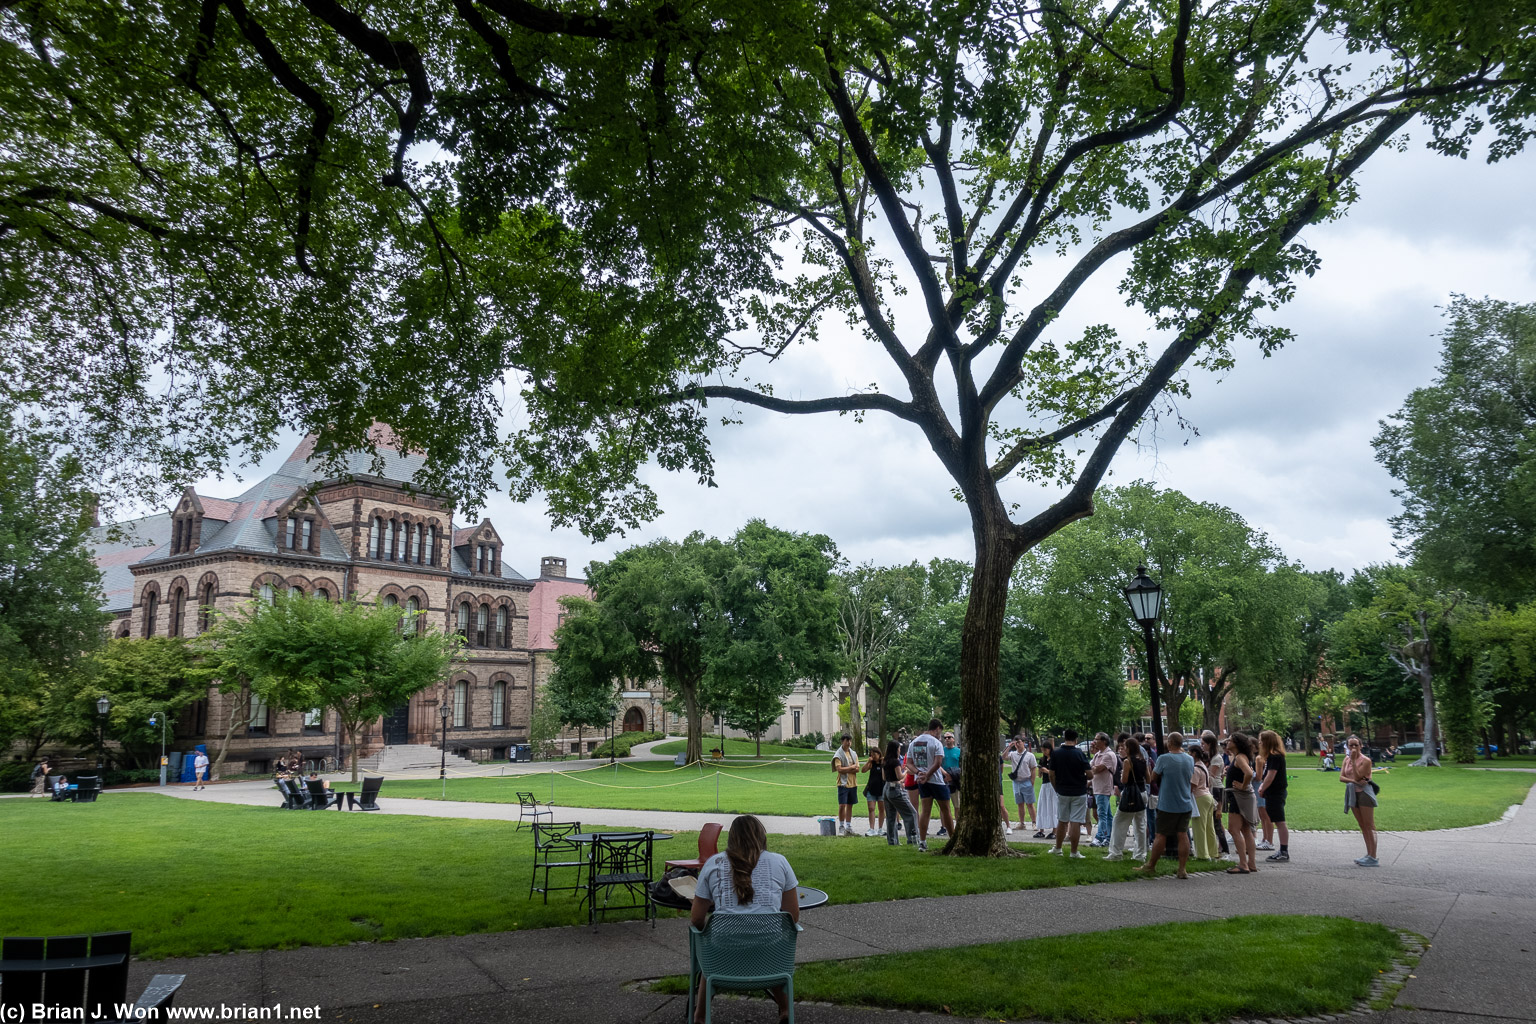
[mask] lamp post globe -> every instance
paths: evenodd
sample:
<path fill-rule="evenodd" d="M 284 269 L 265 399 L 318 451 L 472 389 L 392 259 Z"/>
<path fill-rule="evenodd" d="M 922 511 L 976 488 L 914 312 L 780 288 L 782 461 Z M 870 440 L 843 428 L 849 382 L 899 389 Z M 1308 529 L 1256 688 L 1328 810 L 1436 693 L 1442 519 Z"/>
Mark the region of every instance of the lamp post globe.
<path fill-rule="evenodd" d="M 1152 726 L 1157 753 L 1164 752 L 1163 726 L 1155 628 L 1163 611 L 1163 591 L 1160 585 L 1148 576 L 1145 565 L 1139 565 L 1134 579 L 1122 591 L 1133 617 L 1142 628 L 1148 663 L 1148 682 L 1152 715 Z"/>
<path fill-rule="evenodd" d="M 105 726 L 111 703 L 109 698 L 104 695 L 95 702 L 98 716 L 98 757 L 97 768 L 99 774 L 104 768 L 104 758 Z"/>

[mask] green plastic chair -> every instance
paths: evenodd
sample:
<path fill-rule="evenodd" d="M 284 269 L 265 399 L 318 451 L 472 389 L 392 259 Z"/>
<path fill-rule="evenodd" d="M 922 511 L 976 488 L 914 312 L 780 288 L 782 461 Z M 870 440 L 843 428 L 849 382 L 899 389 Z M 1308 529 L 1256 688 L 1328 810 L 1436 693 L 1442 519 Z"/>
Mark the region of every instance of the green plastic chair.
<path fill-rule="evenodd" d="M 690 963 L 688 1000 L 685 1006 L 686 1019 L 691 1021 L 699 984 L 704 988 L 706 1024 L 712 1020 L 712 997 L 716 991 L 754 991 L 785 987 L 789 1002 L 787 1022 L 794 1023 L 794 997 L 793 982 L 797 936 L 802 929 L 786 911 L 766 914 L 736 913 L 711 913 L 704 929 L 690 928 Z"/>

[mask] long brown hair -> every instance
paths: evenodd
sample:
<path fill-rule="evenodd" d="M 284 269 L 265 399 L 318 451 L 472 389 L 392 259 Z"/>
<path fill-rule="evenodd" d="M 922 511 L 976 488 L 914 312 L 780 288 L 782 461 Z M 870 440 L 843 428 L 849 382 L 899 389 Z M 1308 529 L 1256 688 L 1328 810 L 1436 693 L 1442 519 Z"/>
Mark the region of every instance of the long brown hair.
<path fill-rule="evenodd" d="M 733 887 L 738 905 L 750 904 L 754 897 L 751 876 L 766 846 L 766 831 L 760 819 L 750 814 L 738 815 L 731 823 L 726 853 L 731 869 Z"/>
<path fill-rule="evenodd" d="M 1276 731 L 1265 729 L 1259 735 L 1259 746 L 1261 754 L 1266 759 L 1272 755 L 1281 753 L 1283 749 L 1280 737 Z"/>

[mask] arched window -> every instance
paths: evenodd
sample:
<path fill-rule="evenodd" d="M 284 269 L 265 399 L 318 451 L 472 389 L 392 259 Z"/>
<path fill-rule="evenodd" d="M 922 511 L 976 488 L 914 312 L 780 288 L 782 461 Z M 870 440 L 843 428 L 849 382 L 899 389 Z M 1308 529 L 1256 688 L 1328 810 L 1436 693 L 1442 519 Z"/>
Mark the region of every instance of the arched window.
<path fill-rule="evenodd" d="M 437 531 L 435 526 L 429 526 L 427 530 L 427 546 L 426 563 L 434 566 L 438 563 L 436 561 L 437 549 Z"/>
<path fill-rule="evenodd" d="M 259 695 L 252 693 L 251 698 L 249 729 L 250 733 L 265 734 L 269 731 L 269 708 Z"/>
<path fill-rule="evenodd" d="M 303 595 L 302 587 L 295 585 L 290 585 L 288 592 L 291 596 L 298 597 L 302 597 Z"/>
<path fill-rule="evenodd" d="M 317 598 L 329 602 L 330 598 L 330 593 L 328 589 L 324 588 L 317 588 L 314 595 Z"/>
<path fill-rule="evenodd" d="M 314 550 L 313 523 L 313 519 L 307 518 L 302 521 L 302 528 L 301 547 L 305 550 Z"/>
<path fill-rule="evenodd" d="M 470 606 L 468 602 L 461 602 L 458 607 L 457 616 L 457 630 L 459 634 L 467 639 L 469 632 L 469 628 Z"/>
<path fill-rule="evenodd" d="M 287 523 L 287 546 L 290 550 L 298 548 L 299 526 L 299 519 L 295 516 L 289 516 Z"/>
<path fill-rule="evenodd" d="M 489 605 L 483 603 L 479 605 L 477 618 L 476 645 L 482 647 L 488 646 Z"/>
<path fill-rule="evenodd" d="M 509 617 L 508 608 L 504 605 L 497 609 L 496 624 L 496 646 L 504 648 L 509 645 Z"/>
<path fill-rule="evenodd" d="M 210 628 L 215 597 L 215 588 L 213 582 L 208 582 L 203 585 L 201 596 L 199 600 L 199 612 L 198 629 L 199 633 L 205 632 Z"/>
<path fill-rule="evenodd" d="M 485 569 L 485 546 L 476 544 L 476 567 L 475 571 L 479 573 L 484 573 Z"/>
<path fill-rule="evenodd" d="M 413 596 L 407 599 L 406 612 L 403 622 L 403 628 L 413 631 L 419 631 L 418 617 L 420 610 L 420 603 L 418 598 Z"/>
<path fill-rule="evenodd" d="M 457 728 L 463 728 L 467 725 L 468 693 L 469 684 L 465 681 L 460 681 L 455 684 L 454 691 L 453 714 L 453 725 Z"/>
<path fill-rule="evenodd" d="M 492 720 L 491 724 L 495 727 L 505 726 L 505 705 L 507 685 L 505 682 L 497 682 L 493 689 Z"/>
<path fill-rule="evenodd" d="M 383 558 L 392 560 L 395 558 L 396 538 L 396 521 L 392 519 L 387 521 L 386 526 L 386 534 L 385 548 Z"/>
<path fill-rule="evenodd" d="M 391 608 L 398 607 L 399 601 L 397 596 L 391 594 L 384 597 L 383 601 L 386 606 Z"/>
<path fill-rule="evenodd" d="M 158 598 L 157 592 L 151 591 L 145 596 L 144 605 L 144 625 L 143 636 L 148 637 L 154 636 L 157 628 Z"/>
<path fill-rule="evenodd" d="M 420 563 L 421 533 L 419 524 L 408 527 L 409 549 L 407 560 L 413 563 Z"/>
<path fill-rule="evenodd" d="M 274 603 L 274 589 L 270 583 L 263 583 L 260 588 L 260 598 L 262 602 L 270 606 Z"/>
<path fill-rule="evenodd" d="M 182 636 L 186 594 L 184 589 L 178 586 L 172 591 L 172 606 L 170 620 L 168 624 L 168 636 L 177 637 Z"/>

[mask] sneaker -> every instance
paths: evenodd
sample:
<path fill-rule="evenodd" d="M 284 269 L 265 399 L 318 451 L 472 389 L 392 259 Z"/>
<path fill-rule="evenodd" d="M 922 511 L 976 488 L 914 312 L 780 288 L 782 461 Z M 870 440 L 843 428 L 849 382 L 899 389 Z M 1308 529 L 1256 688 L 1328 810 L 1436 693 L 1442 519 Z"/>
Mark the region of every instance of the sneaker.
<path fill-rule="evenodd" d="M 1060 856 L 1063 852 L 1062 848 L 1053 846 L 1054 847 L 1049 848 L 1047 852 L 1052 855 Z"/>
<path fill-rule="evenodd" d="M 1271 842 L 1262 840 L 1256 844 L 1255 849 L 1260 850 L 1274 850 L 1275 848 Z"/>
<path fill-rule="evenodd" d="M 870 828 L 865 832 L 866 837 L 875 837 L 883 834 L 882 830 L 875 828 Z"/>
<path fill-rule="evenodd" d="M 1267 857 L 1265 861 L 1280 863 L 1285 863 L 1289 861 L 1288 852 L 1282 851 L 1273 854 Z"/>
<path fill-rule="evenodd" d="M 1079 851 L 1075 851 L 1070 854 L 1070 859 L 1086 859 L 1084 854 Z"/>
<path fill-rule="evenodd" d="M 941 827 L 936 834 L 936 838 L 942 838 L 950 836 L 947 829 L 941 826 Z"/>
<path fill-rule="evenodd" d="M 920 840 L 917 845 L 919 852 L 925 853 L 928 852 L 926 842 Z"/>
<path fill-rule="evenodd" d="M 1105 856 L 1104 860 L 1110 862 L 1117 862 L 1123 860 L 1123 854 L 1109 854 Z"/>
<path fill-rule="evenodd" d="M 1038 839 L 1042 839 L 1046 838 L 1046 834 L 1044 830 L 1039 830 L 1037 829 L 1034 833 L 1032 838 Z"/>
<path fill-rule="evenodd" d="M 1005 835 L 1011 835 L 1015 832 L 1011 825 L 1005 824 L 1004 829 Z"/>
<path fill-rule="evenodd" d="M 1367 856 L 1357 860 L 1356 862 L 1359 866 L 1366 867 L 1374 867 L 1379 866 L 1379 861 L 1373 857 Z"/>

